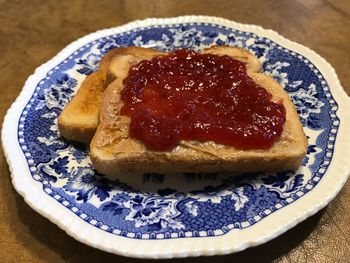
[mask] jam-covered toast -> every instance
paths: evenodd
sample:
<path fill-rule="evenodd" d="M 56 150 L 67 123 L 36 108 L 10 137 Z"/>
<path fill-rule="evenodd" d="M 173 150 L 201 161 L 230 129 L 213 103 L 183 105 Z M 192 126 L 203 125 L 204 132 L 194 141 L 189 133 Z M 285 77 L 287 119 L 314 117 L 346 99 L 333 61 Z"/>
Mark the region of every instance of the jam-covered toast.
<path fill-rule="evenodd" d="M 227 55 L 236 58 L 237 52 L 241 54 L 241 60 L 247 63 L 247 70 L 250 77 L 258 84 L 272 94 L 272 102 L 283 103 L 285 110 L 285 121 L 282 134 L 272 147 L 265 149 L 256 149 L 244 150 L 210 141 L 203 142 L 192 140 L 183 140 L 173 149 L 169 151 L 151 151 L 141 141 L 130 138 L 129 131 L 130 118 L 120 112 L 123 105 L 121 97 L 121 92 L 124 88 L 123 80 L 127 77 L 130 67 L 152 57 L 147 54 L 131 54 L 127 57 L 122 56 L 114 58 L 110 65 L 108 74 L 114 78 L 104 93 L 100 111 L 100 121 L 95 134 L 90 145 L 90 157 L 95 168 L 100 172 L 107 175 L 116 176 L 121 173 L 158 173 L 205 172 L 233 171 L 242 172 L 273 171 L 283 171 L 297 169 L 306 153 L 307 141 L 298 116 L 292 103 L 283 88 L 271 78 L 258 72 L 260 67 L 258 60 L 252 55 L 246 51 L 229 47 L 212 47 L 201 52 L 219 55 Z"/>
<path fill-rule="evenodd" d="M 68 103 L 58 118 L 58 123 L 60 135 L 66 139 L 86 143 L 90 142 L 96 130 L 99 120 L 98 115 L 103 93 L 109 83 L 111 83 L 120 73 L 125 71 L 122 67 L 128 67 L 132 60 L 135 59 L 138 61 L 149 58 L 153 56 L 165 54 L 165 53 L 149 48 L 135 47 L 121 47 L 110 50 L 101 60 L 98 70 L 87 77 L 82 83 L 72 101 Z M 259 72 L 260 68 L 260 62 L 253 54 L 243 49 L 235 47 L 220 47 L 214 46 L 204 50 L 203 53 L 211 53 L 219 55 L 227 54 L 246 63 L 248 72 Z M 113 60 L 115 57 L 119 57 L 119 59 Z"/>

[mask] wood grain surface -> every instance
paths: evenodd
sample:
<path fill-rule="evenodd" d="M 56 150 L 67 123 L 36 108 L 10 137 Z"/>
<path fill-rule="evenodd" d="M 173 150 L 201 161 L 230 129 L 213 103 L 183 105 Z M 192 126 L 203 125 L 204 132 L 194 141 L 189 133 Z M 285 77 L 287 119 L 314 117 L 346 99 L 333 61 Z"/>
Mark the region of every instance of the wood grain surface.
<path fill-rule="evenodd" d="M 350 94 L 350 0 L 271 0 L 257 1 L 241 0 L 237 1 L 221 0 L 170 0 L 82 1 L 8 1 L 0 0 L 0 123 L 4 115 L 21 90 L 27 77 L 41 64 L 47 61 L 73 40 L 96 30 L 121 25 L 132 20 L 150 17 L 167 17 L 190 14 L 210 15 L 219 16 L 243 23 L 255 24 L 275 30 L 286 37 L 309 47 L 317 52 L 333 65 L 345 90 Z M 11 183 L 10 174 L 1 146 L 0 149 L 0 262 L 139 262 L 139 260 L 112 255 L 89 247 L 76 241 L 56 226 L 32 210 L 15 191 Z M 313 262 L 350 262 L 350 183 L 347 183 L 341 192 L 326 208 L 281 236 L 263 245 L 232 255 L 169 260 L 173 262 Z"/>

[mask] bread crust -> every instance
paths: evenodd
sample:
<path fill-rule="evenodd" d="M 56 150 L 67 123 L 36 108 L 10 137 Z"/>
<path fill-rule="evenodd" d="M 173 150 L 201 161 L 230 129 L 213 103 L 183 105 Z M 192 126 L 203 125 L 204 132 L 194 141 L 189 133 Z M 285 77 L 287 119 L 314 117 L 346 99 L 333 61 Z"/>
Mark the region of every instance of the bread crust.
<path fill-rule="evenodd" d="M 239 53 L 249 57 L 246 60 L 248 72 L 251 78 L 271 93 L 273 101 L 283 101 L 286 111 L 286 121 L 281 138 L 269 150 L 242 150 L 212 142 L 182 141 L 173 151 L 164 152 L 148 151 L 142 142 L 129 138 L 129 117 L 121 115 L 119 112 L 123 104 L 119 94 L 123 88 L 123 79 L 127 76 L 130 66 L 148 58 L 149 54 L 143 55 L 139 53 L 135 56 L 131 55 L 127 59 L 115 58 L 110 65 L 110 70 L 116 77 L 106 90 L 104 94 L 100 110 L 100 122 L 90 146 L 90 157 L 95 168 L 101 173 L 112 176 L 117 176 L 121 173 L 146 173 L 150 172 L 168 174 L 186 172 L 218 172 L 222 171 L 255 172 L 260 171 L 267 172 L 294 170 L 299 166 L 306 153 L 307 140 L 295 108 L 288 95 L 279 84 L 275 82 L 272 78 L 258 72 L 260 68 L 260 62 L 250 53 L 243 52 L 239 49 L 228 47 L 213 47 L 202 52 L 222 55 L 231 55 Z"/>

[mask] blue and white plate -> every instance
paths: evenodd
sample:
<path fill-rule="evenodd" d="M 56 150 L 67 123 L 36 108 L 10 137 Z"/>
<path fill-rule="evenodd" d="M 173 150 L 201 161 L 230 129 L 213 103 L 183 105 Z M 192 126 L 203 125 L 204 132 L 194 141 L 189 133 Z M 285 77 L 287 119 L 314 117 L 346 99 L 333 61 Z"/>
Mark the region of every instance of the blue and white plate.
<path fill-rule="evenodd" d="M 39 67 L 27 81 L 20 95 L 8 111 L 3 124 L 2 141 L 15 188 L 32 208 L 56 224 L 77 240 L 106 251 L 127 256 L 150 258 L 162 258 L 222 254 L 230 253 L 263 243 L 279 235 L 324 207 L 339 192 L 349 175 L 350 141 L 350 100 L 340 85 L 334 70 L 323 58 L 304 46 L 287 40 L 273 31 L 256 26 L 240 24 L 219 18 L 187 16 L 167 19 L 151 19 L 133 22 L 123 26 L 99 31 L 84 37 L 69 45 L 50 61 Z M 83 145 L 73 145 L 58 137 L 57 116 L 74 95 L 82 80 L 96 68 L 101 57 L 111 48 L 131 45 L 150 47 L 166 51 L 182 48 L 200 49 L 212 45 L 231 45 L 248 49 L 260 59 L 263 72 L 278 81 L 289 94 L 299 113 L 309 144 L 307 154 L 298 170 L 294 172 L 273 174 L 243 174 L 238 176 L 217 174 L 182 174 L 167 176 L 152 174 L 108 179 L 94 170 L 88 156 L 88 148 Z"/>

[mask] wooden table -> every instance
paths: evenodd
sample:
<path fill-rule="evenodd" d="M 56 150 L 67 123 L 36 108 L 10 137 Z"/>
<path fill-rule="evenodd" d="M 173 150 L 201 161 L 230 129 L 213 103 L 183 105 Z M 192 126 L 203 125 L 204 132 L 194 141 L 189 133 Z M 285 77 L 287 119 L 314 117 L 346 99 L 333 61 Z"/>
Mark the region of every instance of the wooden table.
<path fill-rule="evenodd" d="M 132 20 L 150 17 L 166 17 L 190 14 L 195 14 L 221 16 L 239 22 L 259 25 L 276 30 L 286 37 L 310 47 L 331 63 L 336 70 L 344 88 L 350 95 L 350 2 L 346 0 L 287 0 L 283 1 L 269 0 L 259 1 L 195 0 L 153 0 L 120 1 L 0 1 L 0 66 L 1 70 L 0 85 L 0 121 L 2 122 L 4 114 L 21 90 L 27 77 L 32 74 L 35 68 L 48 60 L 68 44 L 79 37 L 99 29 L 121 25 Z M 11 183 L 9 170 L 1 147 L 0 149 L 0 262 L 136 262 L 137 260 L 117 256 L 94 249 L 76 241 L 56 226 L 32 210 L 15 191 Z M 222 262 L 226 261 L 249 262 L 350 262 L 350 183 L 347 183 L 341 192 L 326 208 L 276 239 L 263 245 L 233 255 L 172 260 L 176 262 Z"/>

